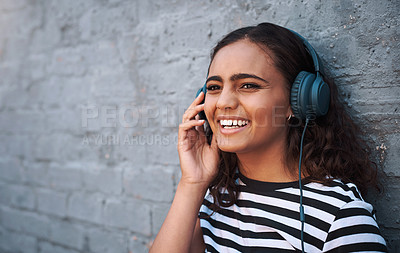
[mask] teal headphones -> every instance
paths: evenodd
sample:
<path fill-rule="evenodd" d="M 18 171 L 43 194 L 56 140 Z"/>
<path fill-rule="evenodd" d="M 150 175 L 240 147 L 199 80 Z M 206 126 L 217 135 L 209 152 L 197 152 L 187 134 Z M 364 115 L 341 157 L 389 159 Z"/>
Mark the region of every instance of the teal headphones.
<path fill-rule="evenodd" d="M 299 34 L 291 30 L 289 30 L 293 33 L 300 39 L 302 40 L 303 44 L 313 59 L 315 74 L 305 71 L 301 71 L 296 77 L 291 89 L 291 108 L 296 118 L 303 120 L 312 116 L 318 117 L 326 115 L 329 109 L 330 95 L 330 89 L 327 83 L 323 79 L 321 74 L 322 66 L 319 62 L 319 58 L 316 52 L 307 40 Z"/>
<path fill-rule="evenodd" d="M 320 63 L 318 55 L 309 42 L 299 34 L 291 30 L 289 30 L 299 38 L 312 58 L 314 66 L 315 73 L 311 73 L 306 71 L 301 71 L 296 77 L 291 89 L 290 99 L 291 107 L 295 117 L 304 121 L 307 118 L 319 117 L 327 114 L 329 108 L 330 96 L 330 89 L 327 83 L 323 79 L 321 74 L 322 66 Z M 198 90 L 196 97 L 202 92 L 205 94 L 207 93 L 206 82 L 203 87 Z M 206 119 L 204 112 L 200 112 L 199 115 L 201 119 Z"/>

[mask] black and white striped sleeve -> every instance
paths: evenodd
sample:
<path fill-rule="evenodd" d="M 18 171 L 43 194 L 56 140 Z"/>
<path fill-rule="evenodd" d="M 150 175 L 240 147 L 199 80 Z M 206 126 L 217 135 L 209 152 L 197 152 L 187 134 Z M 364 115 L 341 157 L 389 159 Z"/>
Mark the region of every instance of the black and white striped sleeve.
<path fill-rule="evenodd" d="M 357 200 L 348 203 L 339 210 L 334 221 L 331 225 L 323 248 L 323 252 L 387 252 L 386 242 L 382 236 L 373 214 L 372 213 L 373 209 L 371 205 L 361 200 Z"/>

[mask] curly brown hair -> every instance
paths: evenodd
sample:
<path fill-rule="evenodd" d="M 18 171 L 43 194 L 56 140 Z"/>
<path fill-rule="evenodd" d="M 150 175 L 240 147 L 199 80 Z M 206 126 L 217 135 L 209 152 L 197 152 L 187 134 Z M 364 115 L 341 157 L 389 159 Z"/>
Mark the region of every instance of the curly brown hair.
<path fill-rule="evenodd" d="M 370 187 L 377 187 L 377 165 L 369 159 L 369 147 L 362 138 L 360 129 L 354 122 L 339 100 L 337 88 L 334 82 L 324 76 L 324 80 L 328 83 L 331 92 L 329 110 L 327 114 L 312 121 L 312 125 L 307 128 L 304 139 L 302 171 L 312 181 L 329 184 L 332 178 L 338 178 L 345 182 L 353 182 L 363 194 Z M 287 82 L 288 95 L 290 93 L 291 87 L 297 75 L 301 71 L 315 72 L 313 61 L 300 39 L 291 31 L 283 27 L 269 23 L 261 23 L 261 24 L 238 29 L 228 34 L 216 45 L 211 54 L 211 63 L 220 49 L 240 40 L 247 39 L 270 53 L 276 67 L 283 75 Z M 209 186 L 210 192 L 214 199 L 214 207 L 234 205 L 238 197 L 238 187 L 235 182 L 237 178 L 238 159 L 236 154 L 221 151 L 220 161 L 218 174 Z M 305 122 L 295 118 L 291 118 L 287 130 L 287 138 L 285 158 L 286 165 L 292 174 L 296 174 L 299 157 L 299 149 L 301 136 Z M 206 131 L 210 140 L 212 133 L 208 125 Z M 222 190 L 226 190 L 225 194 L 221 194 Z"/>

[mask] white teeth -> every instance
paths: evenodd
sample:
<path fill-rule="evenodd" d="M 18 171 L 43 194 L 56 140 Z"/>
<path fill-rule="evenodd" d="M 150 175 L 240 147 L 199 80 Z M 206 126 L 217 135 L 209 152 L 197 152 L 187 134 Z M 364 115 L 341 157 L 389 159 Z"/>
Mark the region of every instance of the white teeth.
<path fill-rule="evenodd" d="M 250 122 L 246 120 L 220 120 L 220 125 L 224 128 L 228 129 L 232 128 L 236 128 L 244 126 L 248 124 Z"/>

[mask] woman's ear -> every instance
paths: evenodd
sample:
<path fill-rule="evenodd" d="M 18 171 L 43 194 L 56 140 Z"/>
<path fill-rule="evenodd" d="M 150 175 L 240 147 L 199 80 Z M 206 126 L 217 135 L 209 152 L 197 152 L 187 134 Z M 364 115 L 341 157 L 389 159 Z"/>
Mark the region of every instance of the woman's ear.
<path fill-rule="evenodd" d="M 289 120 L 293 117 L 294 117 L 294 115 L 292 111 L 291 106 L 289 106 L 286 114 L 286 119 Z"/>

